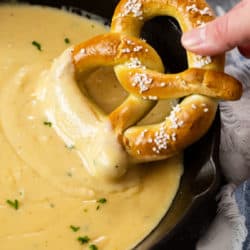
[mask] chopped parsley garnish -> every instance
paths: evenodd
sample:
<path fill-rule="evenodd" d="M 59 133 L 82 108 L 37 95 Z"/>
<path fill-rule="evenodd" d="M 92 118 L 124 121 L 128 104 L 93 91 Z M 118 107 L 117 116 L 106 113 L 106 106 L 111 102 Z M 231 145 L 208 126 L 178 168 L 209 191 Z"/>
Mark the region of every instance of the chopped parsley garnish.
<path fill-rule="evenodd" d="M 107 203 L 107 199 L 105 198 L 101 198 L 96 201 L 96 202 L 100 204 L 104 204 Z M 96 210 L 99 210 L 100 209 L 100 205 L 99 204 L 96 208 Z"/>
<path fill-rule="evenodd" d="M 65 39 L 64 37 L 64 41 L 67 45 L 68 44 L 70 43 L 70 39 L 66 37 Z"/>
<path fill-rule="evenodd" d="M 71 225 L 70 227 L 73 232 L 76 232 L 80 230 L 80 227 L 75 226 Z"/>
<path fill-rule="evenodd" d="M 73 176 L 71 172 L 67 172 L 67 176 L 70 177 L 72 177 Z"/>
<path fill-rule="evenodd" d="M 40 43 L 36 41 L 32 41 L 32 45 L 36 47 L 39 51 L 42 51 L 42 48 Z"/>
<path fill-rule="evenodd" d="M 50 207 L 53 208 L 56 206 L 52 203 L 50 203 Z"/>
<path fill-rule="evenodd" d="M 6 200 L 6 203 L 10 206 L 16 210 L 18 210 L 19 206 L 19 201 L 17 200 L 12 201 L 10 200 Z"/>
<path fill-rule="evenodd" d="M 87 244 L 90 240 L 91 239 L 87 236 L 82 236 L 84 237 L 78 237 L 77 240 L 82 244 Z"/>
<path fill-rule="evenodd" d="M 108 201 L 107 200 L 106 198 L 99 198 L 101 199 L 97 200 L 97 203 L 104 204 Z"/>
<path fill-rule="evenodd" d="M 92 244 L 90 245 L 89 246 L 89 250 L 98 250 L 98 247 L 96 245 Z"/>
<path fill-rule="evenodd" d="M 44 121 L 43 123 L 45 126 L 52 127 L 52 123 L 48 121 Z"/>

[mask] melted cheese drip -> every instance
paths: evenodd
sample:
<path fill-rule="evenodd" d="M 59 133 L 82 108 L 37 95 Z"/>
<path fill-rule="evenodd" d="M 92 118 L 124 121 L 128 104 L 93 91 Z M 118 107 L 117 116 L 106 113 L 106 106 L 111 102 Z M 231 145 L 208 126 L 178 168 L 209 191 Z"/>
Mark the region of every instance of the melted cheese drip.
<path fill-rule="evenodd" d="M 108 122 L 98 123 L 94 136 L 96 140 L 91 141 L 93 147 L 88 147 L 89 131 L 93 132 L 95 119 L 85 106 L 80 107 L 76 100 L 83 97 L 77 96 L 72 92 L 72 100 L 66 104 L 81 109 L 81 116 L 70 113 L 61 113 L 53 98 L 57 97 L 57 104 L 62 105 L 63 92 L 56 95 L 53 89 L 57 85 L 53 84 L 54 78 L 60 67 L 50 68 L 54 61 L 68 46 L 63 39 L 68 36 L 72 44 L 76 44 L 97 34 L 108 32 L 102 24 L 63 11 L 42 7 L 2 5 L 0 9 L 1 22 L 0 31 L 0 141 L 1 149 L 0 182 L 1 186 L 0 197 L 0 248 L 6 250 L 53 250 L 77 250 L 88 249 L 88 244 L 82 245 L 76 239 L 80 236 L 88 235 L 91 243 L 96 244 L 100 250 L 117 250 L 130 249 L 150 232 L 168 209 L 176 193 L 182 173 L 181 156 L 150 166 L 132 166 L 123 177 L 116 181 L 95 176 L 107 176 L 122 175 L 125 169 L 112 168 L 123 155 L 114 153 L 113 149 L 120 150 L 115 141 L 108 141 L 104 138 L 112 138 Z M 85 82 L 88 93 L 105 111 L 109 112 L 125 98 L 126 94 L 120 87 L 110 69 L 103 68 L 92 74 Z M 113 164 L 107 164 L 107 169 L 93 168 L 86 162 L 94 158 L 98 159 L 104 148 L 106 155 L 114 155 Z M 163 118 L 157 114 L 165 115 L 167 101 L 158 105 L 144 121 L 156 122 Z M 73 85 L 70 65 L 64 59 L 61 66 L 69 67 L 64 79 L 69 91 Z M 64 127 L 72 124 L 70 119 L 82 119 L 75 133 L 65 133 Z M 13 209 L 5 200 L 19 200 L 20 206 L 18 210 Z M 35 40 L 41 44 L 42 52 L 31 44 Z M 96 201 L 104 196 L 107 200 L 107 204 L 100 204 Z M 79 231 L 73 232 L 69 225 L 80 226 Z M 90 154 L 95 155 L 88 159 Z"/>
<path fill-rule="evenodd" d="M 48 120 L 51 121 L 59 136 L 64 140 L 66 144 L 75 146 L 89 174 L 98 178 L 105 178 L 109 179 L 118 178 L 125 174 L 129 165 L 128 156 L 119 143 L 109 121 L 107 116 L 93 104 L 85 94 L 81 92 L 75 81 L 74 74 L 74 67 L 71 58 L 71 49 L 68 49 L 57 59 L 53 63 L 51 70 L 44 72 L 40 83 L 41 87 L 37 90 L 37 96 L 42 103 Z"/>

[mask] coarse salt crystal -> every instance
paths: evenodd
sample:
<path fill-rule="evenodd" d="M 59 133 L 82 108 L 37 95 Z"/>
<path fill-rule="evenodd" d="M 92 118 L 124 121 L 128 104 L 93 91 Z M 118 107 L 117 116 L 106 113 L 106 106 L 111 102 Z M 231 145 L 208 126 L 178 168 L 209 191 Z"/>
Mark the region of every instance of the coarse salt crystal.
<path fill-rule="evenodd" d="M 211 16 L 213 15 L 211 11 L 208 7 L 204 7 L 206 8 L 200 10 L 200 14 L 202 15 L 206 15 Z"/>
<path fill-rule="evenodd" d="M 194 104 L 190 105 L 192 106 L 192 109 L 196 110 L 197 108 L 198 107 Z"/>
<path fill-rule="evenodd" d="M 172 141 L 176 141 L 176 133 L 172 133 L 171 136 Z"/>
<path fill-rule="evenodd" d="M 173 111 L 176 112 L 180 112 L 181 110 L 181 108 L 179 104 L 177 104 L 177 105 L 173 107 Z"/>
<path fill-rule="evenodd" d="M 126 40 L 127 45 L 134 45 L 135 43 L 134 42 L 130 40 Z"/>
<path fill-rule="evenodd" d="M 198 14 L 211 16 L 213 15 L 211 11 L 208 7 L 203 8 L 205 9 L 200 9 L 194 4 L 191 5 L 186 7 L 186 11 L 189 12 L 200 13 Z"/>
<path fill-rule="evenodd" d="M 158 100 L 158 97 L 156 96 L 150 96 L 152 95 L 148 96 L 148 99 L 151 100 Z"/>
<path fill-rule="evenodd" d="M 175 108 L 174 106 L 170 114 L 169 118 L 171 122 L 171 128 L 172 128 L 176 129 L 181 127 L 182 125 L 183 127 L 184 122 L 182 121 L 178 121 L 180 120 L 176 117 L 176 113 L 180 112 L 181 110 L 181 109 L 180 105 L 176 105 Z"/>
<path fill-rule="evenodd" d="M 158 153 L 159 155 L 159 152 L 156 147 L 153 147 L 152 149 L 153 151 Z"/>
<path fill-rule="evenodd" d="M 121 17 L 126 16 L 130 14 L 131 14 L 135 17 L 139 17 L 137 18 L 142 19 L 143 12 L 142 11 L 142 3 L 138 0 L 128 0 L 124 6 L 123 13 L 120 14 Z"/>
<path fill-rule="evenodd" d="M 170 137 L 165 131 L 164 127 L 162 125 L 159 130 L 154 133 L 154 140 L 153 140 L 155 144 L 155 145 L 156 146 L 151 149 L 158 154 L 162 151 L 161 150 L 167 149 L 168 139 L 169 141 Z"/>
<path fill-rule="evenodd" d="M 201 27 L 205 25 L 206 23 L 200 20 L 197 20 L 196 25 L 197 23 L 197 26 Z"/>
<path fill-rule="evenodd" d="M 134 87 L 138 86 L 140 90 L 140 93 L 142 93 L 148 90 L 149 90 L 150 87 L 153 81 L 154 80 L 146 75 L 148 74 L 142 73 L 136 73 L 133 77 L 133 81 L 132 86 Z"/>
<path fill-rule="evenodd" d="M 176 124 L 178 124 L 178 127 L 182 127 L 184 123 L 184 121 L 180 121 Z"/>
<path fill-rule="evenodd" d="M 152 138 L 148 138 L 148 141 L 146 142 L 151 143 L 153 142 L 153 139 Z"/>
<path fill-rule="evenodd" d="M 133 52 L 138 52 L 142 50 L 143 48 L 144 47 L 139 45 L 133 48 Z"/>
<path fill-rule="evenodd" d="M 142 131 L 137 138 L 135 142 L 135 145 L 137 145 L 141 144 L 145 136 L 145 133 L 149 130 L 146 129 Z"/>
<path fill-rule="evenodd" d="M 145 65 L 144 67 L 141 62 L 138 58 L 130 58 L 130 61 L 126 63 L 126 66 L 131 69 L 134 68 L 141 68 L 145 69 Z"/>
<path fill-rule="evenodd" d="M 123 53 L 130 53 L 132 51 L 128 48 L 124 48 L 120 51 Z"/>
<path fill-rule="evenodd" d="M 81 48 L 79 52 L 74 56 L 75 61 L 78 62 L 82 59 L 82 56 L 83 58 L 86 54 L 86 49 L 85 48 Z"/>
<path fill-rule="evenodd" d="M 212 62 L 212 58 L 209 56 L 204 56 L 196 55 L 196 60 L 194 64 L 194 66 L 198 68 L 202 68 L 202 67 L 211 63 Z"/>

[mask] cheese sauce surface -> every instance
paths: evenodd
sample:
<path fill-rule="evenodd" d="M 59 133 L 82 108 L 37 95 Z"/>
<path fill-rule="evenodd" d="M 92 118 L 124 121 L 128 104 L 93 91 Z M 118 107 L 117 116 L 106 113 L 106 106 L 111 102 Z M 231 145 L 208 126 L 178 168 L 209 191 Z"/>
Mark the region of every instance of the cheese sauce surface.
<path fill-rule="evenodd" d="M 63 100 L 63 93 L 56 87 L 53 76 L 65 61 L 62 57 L 55 61 L 67 48 L 96 35 L 108 32 L 107 28 L 101 23 L 59 10 L 46 7 L 19 5 L 0 5 L 0 55 L 0 187 L 0 250 L 75 250 L 90 249 L 92 244 L 101 250 L 121 250 L 131 249 L 152 230 L 169 208 L 178 188 L 183 169 L 181 156 L 166 161 L 149 165 L 131 166 L 125 175 L 117 180 L 101 178 L 102 174 L 114 174 L 103 169 L 98 179 L 92 169 L 88 169 L 87 157 L 98 158 L 102 150 L 100 144 L 112 157 L 115 145 L 111 140 L 107 140 L 109 131 L 105 125 L 100 125 L 95 135 L 95 140 L 90 142 L 86 139 L 91 127 L 94 123 L 87 107 L 80 107 L 77 101 L 78 97 L 70 89 L 64 88 L 71 100 L 70 105 L 80 110 L 81 122 L 85 120 L 81 135 L 72 133 L 68 135 L 63 128 L 71 125 L 72 113 L 67 117 L 60 111 L 68 109 Z M 101 68 L 83 80 L 86 91 L 105 112 L 109 112 L 122 102 L 127 94 L 123 91 L 110 68 Z M 145 118 L 144 123 L 160 121 L 169 111 L 172 103 L 163 101 Z M 72 71 L 66 69 L 65 86 L 74 86 L 81 89 L 70 77 Z M 59 101 L 56 103 L 53 88 Z M 53 71 L 52 65 L 60 65 Z M 87 152 L 83 156 L 80 152 Z M 87 126 L 88 121 L 91 126 Z"/>

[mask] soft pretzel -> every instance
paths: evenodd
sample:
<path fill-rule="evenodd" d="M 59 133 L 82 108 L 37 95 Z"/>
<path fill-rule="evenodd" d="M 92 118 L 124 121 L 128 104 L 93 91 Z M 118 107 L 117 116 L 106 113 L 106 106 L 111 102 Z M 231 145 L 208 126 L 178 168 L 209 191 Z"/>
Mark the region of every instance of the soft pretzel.
<path fill-rule="evenodd" d="M 178 105 L 174 108 L 169 117 L 162 123 L 149 126 L 135 126 L 128 129 L 124 132 L 123 139 L 123 144 L 130 156 L 139 161 L 148 161 L 164 159 L 173 155 L 179 152 L 189 145 L 196 141 L 205 134 L 214 119 L 217 107 L 217 98 L 232 99 L 238 99 L 241 95 L 241 85 L 231 77 L 223 73 L 224 67 L 224 55 L 213 57 L 204 57 L 188 52 L 187 56 L 189 69 L 181 74 L 171 75 L 165 75 L 143 69 L 129 70 L 122 66 L 115 69 L 118 78 L 124 87 L 131 93 L 138 94 L 153 100 L 160 98 L 174 98 L 189 95 Z M 121 33 L 138 37 L 140 36 L 140 31 L 144 23 L 155 16 L 166 15 L 176 18 L 184 32 L 210 21 L 214 18 L 213 13 L 205 1 L 201 0 L 121 0 L 116 9 L 113 17 L 111 26 L 112 30 Z M 142 73 L 147 79 L 151 79 L 151 83 L 141 88 L 144 84 L 140 76 Z"/>
<path fill-rule="evenodd" d="M 57 81 L 54 92 L 65 90 L 63 94 L 64 102 L 70 103 L 73 95 L 67 96 L 67 90 L 80 96 L 82 93 L 82 98 L 77 98 L 78 104 L 87 105 L 87 111 L 95 121 L 86 127 L 108 122 L 111 126 L 111 131 L 107 130 L 108 126 L 97 125 L 105 129 L 105 133 L 111 137 L 104 140 L 101 144 L 95 140 L 95 135 L 100 136 L 100 131 L 94 132 L 88 139 L 90 147 L 99 147 L 90 150 L 95 151 L 94 158 L 101 154 L 103 158 L 99 162 L 98 169 L 115 169 L 115 175 L 112 171 L 111 176 L 120 177 L 131 162 L 144 162 L 165 159 L 179 152 L 189 145 L 196 141 L 205 134 L 213 121 L 216 114 L 218 99 L 234 100 L 239 98 L 242 92 L 240 82 L 223 73 L 224 65 L 224 55 L 213 57 L 203 57 L 187 52 L 188 64 L 189 68 L 180 74 L 164 74 L 164 68 L 160 58 L 154 49 L 144 41 L 139 38 L 141 28 L 146 20 L 158 15 L 169 15 L 175 17 L 184 31 L 185 31 L 214 19 L 211 10 L 203 0 L 122 0 L 117 7 L 112 21 L 110 34 L 100 35 L 73 47 L 70 53 L 74 68 L 74 72 L 76 79 L 85 77 L 91 72 L 101 66 L 113 66 L 118 79 L 122 85 L 129 93 L 127 99 L 111 113 L 107 115 L 89 99 L 85 92 L 81 93 L 75 86 L 67 87 L 63 81 Z M 134 125 L 153 108 L 158 99 L 171 98 L 178 98 L 184 97 L 180 104 L 174 107 L 171 113 L 162 123 L 144 126 Z M 83 133 L 81 127 L 86 122 L 81 115 L 81 111 L 72 104 L 67 111 L 68 116 L 63 127 L 69 135 L 74 127 L 73 137 L 79 139 L 79 133 Z M 68 119 L 71 119 L 72 115 L 77 114 L 81 117 L 81 122 L 75 118 L 77 124 L 70 124 L 71 129 L 67 129 Z M 113 145 L 112 150 L 118 154 L 111 162 L 110 149 L 105 147 L 108 140 Z M 122 154 L 115 146 L 114 139 L 122 149 Z M 88 153 L 84 152 L 92 166 L 95 159 L 89 159 Z M 61 103 L 61 97 L 56 94 L 57 102 Z M 123 160 L 125 152 L 129 161 Z M 60 111 L 60 117 L 66 112 Z"/>

